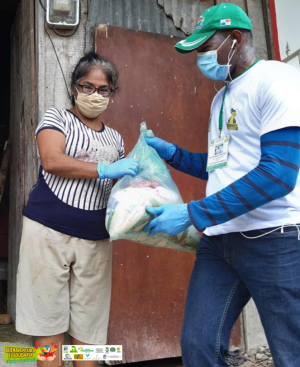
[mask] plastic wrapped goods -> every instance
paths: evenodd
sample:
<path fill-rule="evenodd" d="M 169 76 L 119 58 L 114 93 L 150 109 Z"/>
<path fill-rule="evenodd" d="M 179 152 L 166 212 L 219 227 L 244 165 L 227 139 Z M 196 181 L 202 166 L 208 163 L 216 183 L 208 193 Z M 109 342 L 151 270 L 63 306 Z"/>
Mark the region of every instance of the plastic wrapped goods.
<path fill-rule="evenodd" d="M 168 248 L 192 252 L 196 252 L 196 247 L 199 241 L 199 235 L 195 227 L 191 226 L 183 232 L 175 236 L 159 233 L 153 236 L 148 233 L 143 233 L 143 228 L 152 218 L 145 210 L 145 206 L 150 206 L 155 207 L 167 204 L 183 203 L 180 193 L 166 166 L 155 150 L 146 143 L 144 136 L 153 136 L 152 132 L 148 130 L 145 121 L 141 125 L 141 133 L 138 141 L 128 158 L 138 159 L 139 165 L 138 173 L 136 177 L 126 176 L 119 180 L 113 188 L 108 203 L 106 217 L 106 227 L 110 235 L 110 240 L 125 239 L 152 246 Z"/>

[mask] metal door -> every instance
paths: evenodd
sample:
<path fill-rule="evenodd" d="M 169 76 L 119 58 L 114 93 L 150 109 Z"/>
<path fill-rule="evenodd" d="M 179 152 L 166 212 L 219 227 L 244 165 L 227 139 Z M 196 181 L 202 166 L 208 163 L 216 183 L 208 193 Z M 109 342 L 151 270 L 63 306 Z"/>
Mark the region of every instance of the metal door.
<path fill-rule="evenodd" d="M 96 30 L 96 52 L 114 62 L 118 67 L 120 74 L 120 91 L 112 98 L 109 108 L 103 115 L 104 122 L 121 133 L 124 139 L 127 153 L 132 149 L 138 139 L 140 122 L 146 120 L 148 127 L 159 137 L 192 151 L 202 152 L 207 151 L 207 134 L 210 105 L 215 92 L 213 82 L 202 76 L 196 65 L 196 53 L 184 55 L 175 52 L 174 45 L 179 39 L 167 36 L 104 25 L 100 25 Z M 111 312 L 108 343 L 123 344 L 125 361 L 129 362 L 177 356 L 181 356 L 180 337 L 187 289 L 194 261 L 195 255 L 182 252 L 145 246 L 126 241 L 115 241 L 113 245 L 113 283 Z M 185 202 L 201 198 L 205 195 L 205 182 L 176 171 L 171 168 L 172 175 L 177 184 Z M 233 345 L 239 345 L 241 341 L 240 325 L 235 328 Z"/>

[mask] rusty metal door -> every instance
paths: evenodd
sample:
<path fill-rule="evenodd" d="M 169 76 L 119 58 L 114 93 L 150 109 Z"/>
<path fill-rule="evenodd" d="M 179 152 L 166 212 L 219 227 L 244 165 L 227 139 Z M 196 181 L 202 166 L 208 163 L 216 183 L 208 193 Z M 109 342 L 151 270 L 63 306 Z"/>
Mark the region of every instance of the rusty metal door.
<path fill-rule="evenodd" d="M 214 93 L 213 82 L 203 77 L 197 68 L 195 52 L 184 56 L 176 52 L 173 45 L 179 40 L 172 37 L 127 29 L 100 25 L 96 31 L 96 52 L 114 62 L 118 67 L 120 74 L 120 91 L 112 99 L 109 108 L 103 115 L 103 122 L 120 132 L 124 139 L 127 153 L 132 149 L 138 139 L 140 122 L 146 120 L 148 127 L 154 131 L 155 135 L 192 151 L 202 152 L 207 151 L 207 130 L 210 106 Z M 128 241 L 115 241 L 113 245 L 113 282 L 108 344 L 123 344 L 124 360 L 129 362 L 171 357 L 181 355 L 180 338 L 186 295 L 195 255 L 172 250 L 155 248 L 141 245 Z M 171 168 L 172 175 L 177 184 L 185 202 L 201 198 L 205 195 L 205 182 L 176 171 Z M 241 343 L 239 324 L 235 330 L 235 346 Z"/>

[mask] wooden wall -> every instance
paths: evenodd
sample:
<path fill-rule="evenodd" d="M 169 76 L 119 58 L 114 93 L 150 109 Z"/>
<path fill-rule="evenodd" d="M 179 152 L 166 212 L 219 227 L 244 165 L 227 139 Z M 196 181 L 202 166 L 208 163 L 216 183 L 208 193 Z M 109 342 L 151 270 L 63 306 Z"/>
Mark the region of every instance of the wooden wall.
<path fill-rule="evenodd" d="M 9 253 L 8 276 L 8 312 L 12 314 L 13 320 L 15 320 L 16 276 L 18 262 L 19 248 L 22 226 L 22 212 L 30 190 L 37 178 L 36 152 L 34 132 L 36 125 L 36 72 L 35 67 L 34 30 L 34 0 L 21 0 L 19 5 L 14 23 L 11 32 L 11 68 L 10 137 L 11 145 L 10 168 L 10 203 L 9 226 Z"/>

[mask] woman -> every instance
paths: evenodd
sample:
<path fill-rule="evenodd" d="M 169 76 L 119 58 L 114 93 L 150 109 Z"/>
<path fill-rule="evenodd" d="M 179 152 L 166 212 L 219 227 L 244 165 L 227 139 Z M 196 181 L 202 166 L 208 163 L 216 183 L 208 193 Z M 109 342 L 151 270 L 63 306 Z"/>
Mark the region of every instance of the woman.
<path fill-rule="evenodd" d="M 114 65 L 92 52 L 79 60 L 72 75 L 72 90 L 73 106 L 71 110 L 52 108 L 47 111 L 36 131 L 38 149 L 41 162 L 38 183 L 32 188 L 24 214 L 17 282 L 17 303 L 16 328 L 18 332 L 36 336 L 36 341 L 40 346 L 51 345 L 61 346 L 64 342 L 64 333 L 69 332 L 72 345 L 89 344 L 106 344 L 111 292 L 111 247 L 105 227 L 106 206 L 114 180 L 125 175 L 136 175 L 138 164 L 135 160 L 124 158 L 124 147 L 122 138 L 119 133 L 103 124 L 101 114 L 108 106 L 110 95 L 116 91 L 117 87 L 118 72 Z M 86 362 L 78 361 L 73 366 L 97 367 L 97 361 Z M 51 367 L 59 366 L 59 357 L 51 362 Z M 38 361 L 38 366 L 45 366 L 45 362 Z"/>

